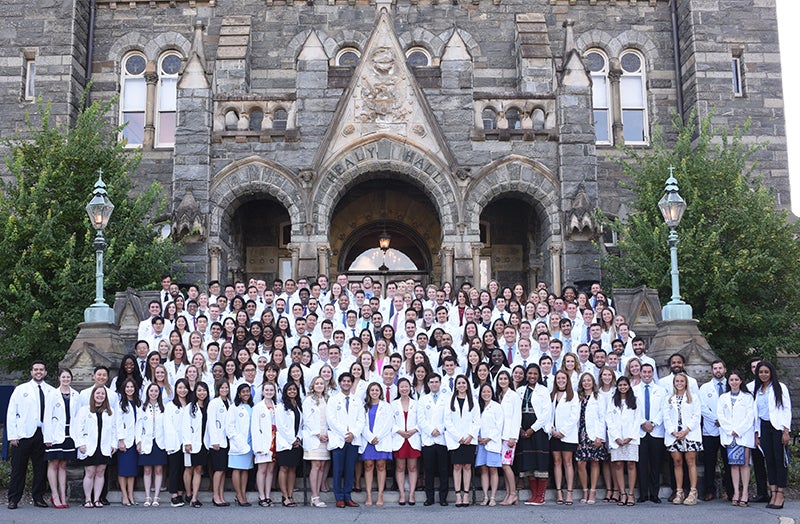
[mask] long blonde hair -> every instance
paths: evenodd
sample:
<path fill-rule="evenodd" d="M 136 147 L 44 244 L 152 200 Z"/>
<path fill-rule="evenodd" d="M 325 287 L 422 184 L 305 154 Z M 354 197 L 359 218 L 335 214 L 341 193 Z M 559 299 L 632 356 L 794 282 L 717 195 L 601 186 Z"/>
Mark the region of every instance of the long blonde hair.
<path fill-rule="evenodd" d="M 681 372 L 674 375 L 673 380 L 673 392 L 669 399 L 670 403 L 677 394 L 674 384 L 675 378 L 680 377 L 678 376 L 683 376 L 686 382 L 686 387 L 684 395 L 687 403 L 692 403 L 692 396 L 690 390 L 689 377 L 685 372 Z"/>

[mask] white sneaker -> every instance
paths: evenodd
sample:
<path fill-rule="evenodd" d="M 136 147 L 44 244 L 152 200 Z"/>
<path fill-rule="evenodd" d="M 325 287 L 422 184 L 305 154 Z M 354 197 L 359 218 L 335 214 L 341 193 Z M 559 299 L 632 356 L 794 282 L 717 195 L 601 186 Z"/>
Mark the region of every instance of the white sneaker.
<path fill-rule="evenodd" d="M 327 506 L 326 502 L 321 501 L 319 497 L 312 497 L 311 501 L 313 506 L 319 508 L 326 508 Z"/>

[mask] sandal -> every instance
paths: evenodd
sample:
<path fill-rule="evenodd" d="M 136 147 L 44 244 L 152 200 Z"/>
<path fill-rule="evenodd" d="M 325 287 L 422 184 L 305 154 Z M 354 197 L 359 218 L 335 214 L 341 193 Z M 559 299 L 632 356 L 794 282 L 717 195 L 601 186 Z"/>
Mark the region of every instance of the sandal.
<path fill-rule="evenodd" d="M 626 493 L 626 506 L 634 506 L 635 504 L 635 498 L 633 494 L 632 493 L 630 494 Z"/>
<path fill-rule="evenodd" d="M 734 506 L 738 506 L 739 504 L 739 499 L 735 499 L 734 497 L 731 501 L 731 505 Z"/>
<path fill-rule="evenodd" d="M 154 498 L 152 502 L 152 506 L 154 507 L 158 507 L 160 503 L 158 498 Z"/>
<path fill-rule="evenodd" d="M 590 505 L 592 505 L 596 503 L 596 489 L 590 489 L 589 491 L 589 495 L 586 503 Z"/>
<path fill-rule="evenodd" d="M 739 500 L 737 505 L 740 507 L 749 507 L 748 501 L 746 500 Z"/>
<path fill-rule="evenodd" d="M 623 495 L 621 492 L 619 500 L 617 503 L 618 506 L 624 506 L 627 504 L 628 496 L 626 492 L 624 495 L 625 499 L 623 501 Z"/>
<path fill-rule="evenodd" d="M 144 507 L 150 507 L 151 505 L 151 500 L 149 496 L 147 496 L 145 501 L 143 504 Z"/>
<path fill-rule="evenodd" d="M 489 500 L 489 498 L 485 496 L 481 502 L 478 504 L 481 506 L 488 506 Z"/>
<path fill-rule="evenodd" d="M 86 508 L 94 508 L 94 505 L 92 501 L 86 501 L 83 507 Z"/>
<path fill-rule="evenodd" d="M 572 496 L 573 490 L 566 490 L 567 494 L 566 500 L 565 501 L 565 505 L 573 505 L 573 499 L 572 501 L 573 494 Z"/>
<path fill-rule="evenodd" d="M 104 507 L 103 503 L 98 500 L 94 502 L 94 507 L 96 508 L 100 508 Z"/>
<path fill-rule="evenodd" d="M 496 498 L 494 497 L 490 497 L 489 501 L 488 506 L 493 507 L 497 505 Z"/>
<path fill-rule="evenodd" d="M 562 491 L 560 488 L 555 490 L 557 499 L 556 502 L 557 505 L 563 505 L 564 503 Z"/>

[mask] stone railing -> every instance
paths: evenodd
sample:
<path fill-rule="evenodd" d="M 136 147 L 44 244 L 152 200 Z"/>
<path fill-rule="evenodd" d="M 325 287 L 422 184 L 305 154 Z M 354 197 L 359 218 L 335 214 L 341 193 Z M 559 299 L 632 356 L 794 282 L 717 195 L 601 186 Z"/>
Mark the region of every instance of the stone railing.
<path fill-rule="evenodd" d="M 502 96 L 476 93 L 473 104 L 474 122 L 471 139 L 479 141 L 486 140 L 498 140 L 502 141 L 515 140 L 531 141 L 536 139 L 553 140 L 557 139 L 556 112 L 555 96 L 539 96 L 524 94 L 517 94 L 506 97 Z"/>
<path fill-rule="evenodd" d="M 245 95 L 235 96 L 215 97 L 214 102 L 213 131 L 212 138 L 213 142 L 220 142 L 226 138 L 232 138 L 237 142 L 245 142 L 252 138 L 264 142 L 279 140 L 291 142 L 299 140 L 299 131 L 296 126 L 296 116 L 297 108 L 294 96 L 270 97 Z"/>

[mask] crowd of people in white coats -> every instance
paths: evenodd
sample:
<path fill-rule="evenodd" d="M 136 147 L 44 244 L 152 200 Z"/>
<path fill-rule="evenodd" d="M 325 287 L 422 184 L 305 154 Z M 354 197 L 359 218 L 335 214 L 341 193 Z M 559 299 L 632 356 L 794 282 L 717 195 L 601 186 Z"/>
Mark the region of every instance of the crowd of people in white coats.
<path fill-rule="evenodd" d="M 719 463 L 728 501 L 735 507 L 749 506 L 751 464 L 755 467 L 758 501 L 782 509 L 786 484 L 791 410 L 790 395 L 772 363 L 756 358 L 751 361 L 752 379 L 716 360 L 712 365 L 712 380 L 700 386 L 684 370 L 684 356 L 676 353 L 669 358 L 669 375 L 658 378 L 656 363 L 596 282 L 586 294 L 568 285 L 558 297 L 542 283 L 528 294 L 521 284 L 503 288 L 494 280 L 483 291 L 466 283 L 456 290 L 449 284 L 423 286 L 413 280 L 389 282 L 385 290 L 368 276 L 355 283 L 342 274 L 332 284 L 324 274 L 312 279 L 239 282 L 224 286 L 214 280 L 203 293 L 196 285 L 182 290 L 165 274 L 159 298 L 150 303 L 132 354 L 124 356 L 117 371 L 97 366 L 92 387 L 76 392 L 69 369 L 58 370 L 56 388 L 46 383 L 47 369 L 41 360 L 31 363 L 31 380 L 15 387 L 8 410 L 6 427 L 13 457 L 7 507 L 19 507 L 28 462 L 33 463 L 33 503 L 40 507 L 67 508 L 66 467 L 70 462 L 84 466 L 84 508 L 107 506 L 108 470 L 115 469 L 123 505 L 160 506 L 162 484 L 168 493 L 164 503 L 200 508 L 199 490 L 204 474 L 211 478 L 213 506 L 229 506 L 224 483 L 230 473 L 237 506 L 295 507 L 296 474 L 307 466 L 312 506 L 326 507 L 320 492 L 333 490 L 336 507 L 357 507 L 351 493 L 365 491 L 365 506 L 383 506 L 388 473 L 393 470 L 400 505 L 416 505 L 416 488 L 424 487 L 424 505 L 448 505 L 452 485 L 456 507 L 470 506 L 473 470 L 480 476 L 478 505 L 518 505 L 520 487 L 531 491 L 524 504 L 543 505 L 548 484 L 553 483 L 557 505 L 660 503 L 662 462 L 668 458 L 672 504 L 692 505 L 716 497 L 715 472 Z M 698 459 L 706 467 L 702 489 L 698 485 Z M 142 476 L 144 493 L 136 499 L 135 480 Z M 271 498 L 276 476 L 281 502 Z M 497 500 L 501 477 L 505 496 Z M 600 476 L 605 489 L 597 496 Z"/>

